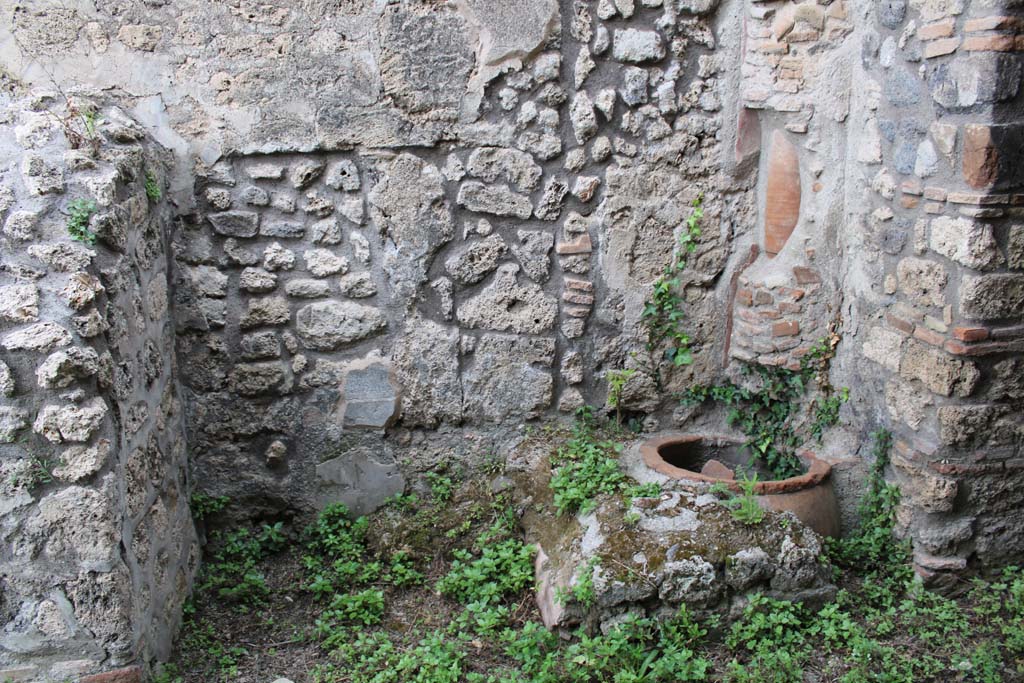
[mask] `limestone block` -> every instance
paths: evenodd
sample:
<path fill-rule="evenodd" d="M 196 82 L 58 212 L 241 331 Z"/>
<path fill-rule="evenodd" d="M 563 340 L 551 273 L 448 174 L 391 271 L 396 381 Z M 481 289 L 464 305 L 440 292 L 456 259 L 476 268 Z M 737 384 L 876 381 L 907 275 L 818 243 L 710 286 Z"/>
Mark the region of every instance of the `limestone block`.
<path fill-rule="evenodd" d="M 101 425 L 108 411 L 105 401 L 98 396 L 81 405 L 46 405 L 39 412 L 33 425 L 34 431 L 53 443 L 72 442 L 86 442 Z"/>
<path fill-rule="evenodd" d="M 914 305 L 940 307 L 946 304 L 944 291 L 948 278 L 946 270 L 940 265 L 934 262 L 922 259 L 910 257 L 901 260 L 897 266 L 897 275 L 900 289 Z"/>
<path fill-rule="evenodd" d="M 334 300 L 309 304 L 300 309 L 296 315 L 296 333 L 305 348 L 324 351 L 336 349 L 344 345 L 366 338 L 382 331 L 387 326 L 387 321 L 383 313 L 377 309 L 352 302 Z"/>
<path fill-rule="evenodd" d="M 496 268 L 499 261 L 508 249 L 504 240 L 498 235 L 493 234 L 482 240 L 470 242 L 461 248 L 448 258 L 445 264 L 446 269 L 453 279 L 463 284 L 473 284 L 481 280 Z"/>
<path fill-rule="evenodd" d="M 972 394 L 981 374 L 972 361 L 967 361 L 952 357 L 944 352 L 924 345 L 914 340 L 908 340 L 900 363 L 900 374 L 904 379 L 921 381 L 930 391 L 940 395 L 965 397 Z"/>
<path fill-rule="evenodd" d="M 517 275 L 519 270 L 519 265 L 508 263 L 499 267 L 492 279 L 480 292 L 458 307 L 457 318 L 462 325 L 471 328 L 530 334 L 538 334 L 552 329 L 556 321 L 558 310 L 557 300 L 532 282 L 519 283 Z"/>
<path fill-rule="evenodd" d="M 457 201 L 459 205 L 473 211 L 501 216 L 513 216 L 522 219 L 529 218 L 533 211 L 533 206 L 529 197 L 514 192 L 506 185 L 488 185 L 475 181 L 467 181 L 462 184 L 459 190 Z"/>
<path fill-rule="evenodd" d="M 631 29 L 618 29 L 613 32 L 612 57 L 618 61 L 635 63 L 660 60 L 665 56 L 665 48 L 660 34 L 656 31 Z"/>
<path fill-rule="evenodd" d="M 991 225 L 970 220 L 966 218 L 952 218 L 943 216 L 931 220 L 930 245 L 931 249 L 965 266 L 975 269 L 985 269 L 1000 265 L 1003 259 L 993 234 Z"/>
<path fill-rule="evenodd" d="M 15 322 L 31 322 L 39 318 L 39 294 L 35 284 L 18 284 L 0 287 L 0 319 Z"/>
<path fill-rule="evenodd" d="M 1024 316 L 1024 274 L 991 274 L 982 276 L 966 275 L 962 278 L 960 289 L 960 313 L 969 318 L 983 320 Z"/>
<path fill-rule="evenodd" d="M 514 185 L 521 190 L 533 190 L 541 178 L 542 170 L 530 154 L 515 149 L 495 147 L 478 147 L 470 154 L 466 167 L 469 174 L 488 182 L 494 182 L 500 178 Z"/>
<path fill-rule="evenodd" d="M 37 380 L 40 388 L 54 389 L 67 387 L 77 380 L 87 378 L 96 374 L 100 368 L 99 357 L 95 350 L 88 348 L 73 347 L 68 349 L 55 351 L 40 364 L 36 371 Z"/>
<path fill-rule="evenodd" d="M 16 351 L 23 350 L 39 352 L 46 352 L 53 349 L 70 345 L 72 339 L 70 333 L 64 328 L 54 322 L 42 322 L 9 334 L 4 338 L 2 344 L 8 351 Z"/>
<path fill-rule="evenodd" d="M 380 507 L 387 499 L 405 491 L 405 481 L 397 464 L 389 459 L 377 450 L 371 453 L 370 449 L 362 448 L 348 451 L 343 455 L 316 465 L 316 474 L 321 483 L 320 500 L 324 503 L 344 502 L 353 515 L 366 515 Z"/>
<path fill-rule="evenodd" d="M 553 338 L 525 338 L 506 335 L 484 334 L 473 352 L 473 364 L 464 374 L 464 413 L 469 418 L 493 422 L 536 417 L 552 403 L 554 384 L 550 368 L 554 360 L 555 347 Z"/>
<path fill-rule="evenodd" d="M 436 322 L 411 315 L 403 331 L 396 341 L 391 359 L 401 388 L 402 404 L 402 423 L 407 426 L 435 427 L 442 422 L 459 423 L 462 419 L 462 388 L 459 376 L 459 334 L 457 328 L 442 325 Z"/>

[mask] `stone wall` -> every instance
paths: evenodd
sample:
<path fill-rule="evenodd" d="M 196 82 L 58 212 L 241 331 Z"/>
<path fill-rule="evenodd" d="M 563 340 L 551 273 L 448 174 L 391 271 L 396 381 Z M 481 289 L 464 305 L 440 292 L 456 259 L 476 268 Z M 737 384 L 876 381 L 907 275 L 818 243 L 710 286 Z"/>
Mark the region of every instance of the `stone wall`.
<path fill-rule="evenodd" d="M 149 200 L 144 186 L 161 187 L 168 170 L 168 155 L 119 109 L 80 99 L 65 100 L 55 92 L 17 101 L 7 94 L 0 96 L 0 148 L 4 160 L 0 173 L 0 531 L 3 541 L 0 553 L 0 678 L 7 680 L 65 680 L 155 657 L 166 657 L 198 559 L 196 539 L 189 508 L 182 409 L 175 381 L 173 332 L 168 315 L 168 240 L 173 211 L 166 201 Z M 95 209 L 86 229 L 95 236 L 94 244 L 71 240 L 68 226 L 74 202 L 87 199 Z"/>
<path fill-rule="evenodd" d="M 897 433 L 893 475 L 904 491 L 900 526 L 913 539 L 918 570 L 928 577 L 1020 558 L 1024 393 L 1024 205 L 1020 157 L 1022 18 L 1011 0 L 553 0 L 437 2 L 204 2 L 46 0 L 7 7 L 0 25 L 0 63 L 37 94 L 8 108 L 4 212 L 2 343 L 0 433 L 13 487 L 4 508 L 4 580 L 18 600 L 4 602 L 3 665 L 50 667 L 82 643 L 105 668 L 162 655 L 194 567 L 194 533 L 184 503 L 192 490 L 230 497 L 238 520 L 301 516 L 334 499 L 368 512 L 432 467 L 479 463 L 489 453 L 506 454 L 530 420 L 568 415 L 584 404 L 607 407 L 607 372 L 632 369 L 619 408 L 648 429 L 693 428 L 722 416 L 677 410 L 672 392 L 716 380 L 740 361 L 793 366 L 825 334 L 840 339 L 830 381 L 853 396 L 819 453 L 832 463 L 841 502 L 850 511 L 860 494 L 871 429 L 887 425 Z M 703 201 L 702 233 L 679 282 L 695 362 L 679 368 L 649 354 L 641 316 L 652 285 L 669 263 L 693 200 Z M 131 115 L 103 106 L 98 157 L 66 148 L 90 130 L 66 109 L 80 93 L 103 93 Z M 67 202 L 79 196 L 97 201 L 95 248 L 67 241 Z M 64 495 L 97 502 L 67 508 L 96 521 L 96 543 L 59 531 L 68 519 L 52 515 Z M 96 597 L 73 597 L 70 580 L 114 601 L 110 619 L 75 615 Z M 45 549 L 58 541 L 86 546 L 103 561 Z M 172 201 L 147 201 L 143 187 L 149 170 Z"/>

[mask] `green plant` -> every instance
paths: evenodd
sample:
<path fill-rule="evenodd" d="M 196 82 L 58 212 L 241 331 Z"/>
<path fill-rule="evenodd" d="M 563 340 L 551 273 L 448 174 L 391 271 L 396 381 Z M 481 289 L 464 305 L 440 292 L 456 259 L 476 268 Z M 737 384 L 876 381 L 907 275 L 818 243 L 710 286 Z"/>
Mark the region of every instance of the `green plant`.
<path fill-rule="evenodd" d="M 738 521 L 747 525 L 756 525 L 763 521 L 766 511 L 760 506 L 755 493 L 758 481 L 756 473 L 752 478 L 743 477 L 737 482 L 741 491 L 739 495 L 725 502 L 730 507 L 732 516 Z"/>
<path fill-rule="evenodd" d="M 162 191 L 156 176 L 152 171 L 146 170 L 145 174 L 144 187 L 147 198 L 151 201 L 156 202 L 160 200 L 162 196 Z"/>
<path fill-rule="evenodd" d="M 558 450 L 552 460 L 553 471 L 549 486 L 554 491 L 554 502 L 559 514 L 591 511 L 597 495 L 615 493 L 624 485 L 625 478 L 620 469 L 617 457 L 622 445 L 607 441 L 599 441 L 596 437 L 593 424 L 584 412 L 574 426 L 572 438 Z"/>
<path fill-rule="evenodd" d="M 855 568 L 864 572 L 896 572 L 905 567 L 909 556 L 909 549 L 906 543 L 896 540 L 893 533 L 896 523 L 896 510 L 900 497 L 899 487 L 885 481 L 884 473 L 889 461 L 892 439 L 891 433 L 884 429 L 880 429 L 872 434 L 874 440 L 873 461 L 868 477 L 868 487 L 858 506 L 858 526 L 854 533 L 841 539 L 829 541 L 828 549 L 833 560 L 842 565 Z"/>
<path fill-rule="evenodd" d="M 430 486 L 433 500 L 435 504 L 442 505 L 450 502 L 454 493 L 455 485 L 451 477 L 433 471 L 427 473 L 426 477 Z"/>
<path fill-rule="evenodd" d="M 811 382 L 817 375 L 820 386 L 827 386 L 827 371 L 837 338 L 821 340 L 802 357 L 798 371 L 786 367 L 755 364 L 742 364 L 741 371 L 756 388 L 729 383 L 721 385 L 692 387 L 681 395 L 681 402 L 694 405 L 711 399 L 728 406 L 727 423 L 737 426 L 747 437 L 745 445 L 755 458 L 769 468 L 775 478 L 781 479 L 797 475 L 803 471 L 803 466 L 796 453 L 797 448 L 807 440 L 798 431 L 794 422 L 798 414 L 798 402 Z M 811 428 L 812 433 L 820 433 L 826 426 L 831 408 L 825 408 L 820 422 L 816 421 Z M 826 397 L 826 406 L 832 406 L 834 402 Z M 840 397 L 846 394 L 844 390 L 835 396 Z M 834 410 L 838 416 L 838 404 Z"/>
<path fill-rule="evenodd" d="M 190 509 L 194 518 L 198 520 L 202 520 L 221 511 L 227 506 L 230 501 L 229 496 L 222 496 L 214 497 L 201 492 L 196 492 L 191 495 L 190 500 Z"/>
<path fill-rule="evenodd" d="M 817 399 L 813 406 L 813 418 L 810 428 L 811 435 L 821 444 L 825 430 L 838 423 L 840 407 L 849 400 L 849 388 L 843 387 L 838 391 Z"/>
<path fill-rule="evenodd" d="M 641 314 L 641 320 L 647 331 L 647 350 L 652 359 L 662 354 L 674 367 L 692 363 L 691 338 L 681 327 L 684 316 L 682 307 L 683 301 L 679 293 L 681 272 L 686 268 L 688 258 L 695 250 L 701 234 L 700 223 L 703 217 L 702 194 L 691 202 L 692 209 L 680 233 L 677 246 L 669 263 L 661 276 L 653 284 L 651 298 L 647 301 Z M 661 377 L 656 371 L 655 376 Z"/>
<path fill-rule="evenodd" d="M 464 604 L 473 603 L 491 603 L 500 601 L 504 596 L 518 592 L 532 584 L 534 548 L 515 538 L 494 541 L 483 534 L 477 543 L 479 549 L 476 555 L 466 550 L 456 549 L 453 553 L 454 559 L 448 573 L 436 583 L 436 590 Z"/>
<path fill-rule="evenodd" d="M 590 608 L 594 603 L 596 596 L 593 576 L 595 568 L 600 565 L 600 557 L 594 556 L 576 570 L 569 589 L 565 590 L 560 588 L 556 589 L 556 601 L 563 605 L 567 603 L 570 598 L 577 602 L 586 609 Z"/>
<path fill-rule="evenodd" d="M 392 554 L 390 566 L 388 573 L 384 578 L 397 587 L 403 587 L 417 585 L 422 583 L 424 579 L 423 574 L 416 570 L 414 566 L 413 560 L 409 553 L 404 551 L 400 551 Z"/>
<path fill-rule="evenodd" d="M 608 396 L 607 401 L 609 406 L 615 409 L 616 413 L 616 423 L 622 424 L 621 413 L 621 403 L 623 390 L 630 378 L 636 374 L 636 370 L 632 369 L 609 370 L 606 375 L 608 383 Z"/>
<path fill-rule="evenodd" d="M 67 231 L 72 239 L 91 245 L 95 244 L 97 237 L 89 228 L 89 223 L 92 216 L 97 210 L 97 204 L 93 201 L 80 198 L 71 201 L 68 205 L 69 215 L 66 225 Z"/>

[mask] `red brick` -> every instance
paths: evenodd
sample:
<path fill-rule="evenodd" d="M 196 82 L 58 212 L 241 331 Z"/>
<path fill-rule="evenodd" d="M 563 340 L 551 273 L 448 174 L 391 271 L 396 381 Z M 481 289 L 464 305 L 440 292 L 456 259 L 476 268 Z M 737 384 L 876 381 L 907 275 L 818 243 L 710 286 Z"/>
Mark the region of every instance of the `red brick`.
<path fill-rule="evenodd" d="M 930 203 L 926 203 L 924 208 L 926 213 L 933 214 L 939 214 L 943 213 L 944 209 L 944 203 L 931 202 Z"/>
<path fill-rule="evenodd" d="M 954 52 L 959 47 L 961 42 L 960 38 L 945 38 L 926 43 L 924 49 L 924 58 L 929 59 L 950 54 Z"/>
<path fill-rule="evenodd" d="M 793 336 L 799 334 L 800 330 L 799 322 L 795 321 L 786 321 L 772 324 L 772 337 Z"/>
<path fill-rule="evenodd" d="M 966 32 L 977 32 L 995 30 L 1004 30 L 1006 29 L 1019 31 L 1024 29 L 1024 21 L 1019 17 L 998 15 L 996 16 L 983 17 L 968 20 L 963 27 Z"/>
<path fill-rule="evenodd" d="M 801 285 L 820 283 L 822 281 L 818 272 L 812 268 L 801 266 L 797 266 L 792 269 L 797 283 Z"/>
<path fill-rule="evenodd" d="M 770 54 L 786 54 L 789 52 L 789 48 L 788 44 L 775 41 L 764 41 L 756 46 L 755 51 Z"/>
<path fill-rule="evenodd" d="M 917 29 L 917 37 L 922 40 L 933 40 L 939 38 L 945 38 L 953 35 L 955 27 L 955 19 L 948 19 L 946 20 L 924 25 Z"/>
<path fill-rule="evenodd" d="M 802 304 L 793 303 L 787 302 L 780 302 L 778 305 L 778 310 L 784 313 L 789 313 L 798 314 L 802 312 L 803 308 Z"/>
<path fill-rule="evenodd" d="M 141 679 L 141 669 L 137 666 L 133 666 L 85 676 L 79 679 L 79 683 L 140 683 Z"/>
<path fill-rule="evenodd" d="M 914 330 L 913 336 L 918 339 L 931 345 L 941 347 L 945 341 L 944 336 L 939 333 L 920 325 L 917 325 Z"/>
<path fill-rule="evenodd" d="M 985 125 L 975 124 L 964 125 L 963 155 L 962 168 L 963 175 L 969 186 L 976 189 L 982 189 L 990 186 L 995 182 L 998 169 L 998 159 L 999 155 L 992 138 L 991 128 Z"/>
<path fill-rule="evenodd" d="M 919 198 L 911 195 L 903 194 L 905 195 L 901 195 L 901 207 L 908 209 L 912 209 L 917 208 L 920 202 Z"/>
<path fill-rule="evenodd" d="M 565 242 L 559 243 L 556 247 L 556 253 L 563 255 L 570 255 L 592 253 L 592 243 L 589 234 L 584 233 L 578 239 L 573 242 Z"/>
<path fill-rule="evenodd" d="M 765 310 L 758 311 L 758 315 L 763 319 L 778 319 L 782 317 L 782 314 L 778 311 L 774 309 L 767 309 Z"/>
<path fill-rule="evenodd" d="M 570 317 L 577 318 L 587 318 L 591 312 L 591 308 L 582 307 L 568 306 L 564 308 L 565 313 Z"/>
<path fill-rule="evenodd" d="M 752 305 L 753 299 L 752 293 L 749 289 L 743 288 L 744 289 L 737 289 L 735 298 L 737 302 L 744 306 L 748 307 Z"/>
<path fill-rule="evenodd" d="M 564 281 L 566 286 L 571 289 L 586 292 L 592 292 L 594 287 L 592 282 L 589 281 L 566 277 Z"/>
<path fill-rule="evenodd" d="M 913 333 L 914 328 L 914 324 L 911 322 L 898 317 L 887 311 L 885 318 L 888 324 L 895 329 L 909 335 Z"/>
<path fill-rule="evenodd" d="M 594 298 L 592 295 L 570 290 L 565 290 L 562 295 L 562 299 L 570 303 L 587 306 L 593 305 Z"/>
<path fill-rule="evenodd" d="M 965 39 L 963 46 L 965 50 L 972 51 L 988 51 L 1011 52 L 1020 49 L 1013 35 L 991 35 L 989 36 L 972 36 Z"/>
<path fill-rule="evenodd" d="M 1024 325 L 1014 325 L 1012 326 L 999 327 L 991 329 L 991 336 L 995 339 L 1012 339 L 1020 337 L 1024 337 Z"/>
<path fill-rule="evenodd" d="M 989 334 L 989 330 L 982 327 L 955 327 L 953 330 L 953 336 L 958 340 L 966 342 L 982 341 L 988 338 Z"/>
<path fill-rule="evenodd" d="M 1024 339 L 1000 341 L 995 341 L 971 344 L 965 344 L 957 340 L 947 340 L 943 348 L 950 354 L 961 356 L 980 356 L 1008 352 L 1024 352 Z"/>
<path fill-rule="evenodd" d="M 918 196 L 922 195 L 922 186 L 920 180 L 912 179 L 902 182 L 901 187 L 902 193 Z"/>
<path fill-rule="evenodd" d="M 779 287 L 774 290 L 778 296 L 787 297 L 791 298 L 795 302 L 800 300 L 806 295 L 806 291 L 802 289 L 783 287 Z"/>
<path fill-rule="evenodd" d="M 931 201 L 945 201 L 947 196 L 947 190 L 939 187 L 926 187 L 924 190 L 924 198 Z"/>
<path fill-rule="evenodd" d="M 1004 205 L 1009 203 L 1010 199 L 1010 195 L 997 195 L 972 193 L 957 192 L 948 194 L 947 201 L 951 203 L 975 205 Z"/>

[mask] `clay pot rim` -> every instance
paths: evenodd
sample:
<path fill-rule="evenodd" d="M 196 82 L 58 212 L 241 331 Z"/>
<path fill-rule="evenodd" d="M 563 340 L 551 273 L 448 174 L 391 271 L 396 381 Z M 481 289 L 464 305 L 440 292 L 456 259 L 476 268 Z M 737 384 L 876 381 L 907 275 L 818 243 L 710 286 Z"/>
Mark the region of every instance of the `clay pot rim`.
<path fill-rule="evenodd" d="M 665 461 L 658 451 L 661 447 L 671 443 L 691 443 L 697 441 L 712 440 L 742 445 L 744 441 L 729 436 L 714 434 L 679 433 L 665 435 L 646 440 L 640 444 L 640 454 L 646 466 L 672 479 L 707 484 L 721 483 L 736 491 L 740 491 L 738 481 L 717 477 L 709 476 L 674 466 Z M 781 480 L 760 481 L 755 485 L 754 492 L 760 495 L 772 495 L 790 493 L 817 486 L 827 479 L 831 471 L 831 465 L 817 458 L 811 451 L 805 451 L 797 455 L 809 468 L 803 474 Z"/>

